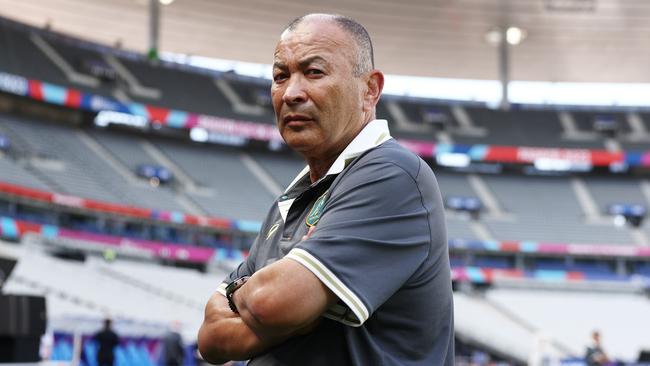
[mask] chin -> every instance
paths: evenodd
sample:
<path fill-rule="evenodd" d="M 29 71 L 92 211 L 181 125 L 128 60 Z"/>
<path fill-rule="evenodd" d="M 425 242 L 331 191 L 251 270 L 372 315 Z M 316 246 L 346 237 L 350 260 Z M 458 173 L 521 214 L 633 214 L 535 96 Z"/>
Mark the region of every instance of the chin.
<path fill-rule="evenodd" d="M 305 148 L 316 146 L 323 142 L 323 138 L 306 129 L 303 129 L 298 131 L 287 129 L 281 134 L 287 145 L 296 150 L 302 150 Z"/>
<path fill-rule="evenodd" d="M 288 136 L 283 136 L 286 143 L 291 149 L 300 152 L 298 153 L 311 151 L 317 147 L 322 143 L 322 140 L 311 138 L 306 138 L 302 136 L 294 136 L 292 133 Z"/>
<path fill-rule="evenodd" d="M 301 153 L 311 151 L 318 146 L 316 144 L 305 141 L 285 141 L 290 148 L 295 151 Z"/>

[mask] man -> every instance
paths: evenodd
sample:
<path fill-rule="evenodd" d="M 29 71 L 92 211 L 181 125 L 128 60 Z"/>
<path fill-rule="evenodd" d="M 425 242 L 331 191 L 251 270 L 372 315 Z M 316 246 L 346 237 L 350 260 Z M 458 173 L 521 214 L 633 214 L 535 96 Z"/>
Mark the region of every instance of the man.
<path fill-rule="evenodd" d="M 181 328 L 181 323 L 175 320 L 163 337 L 163 356 L 162 354 L 163 365 L 168 366 L 178 366 L 183 365 L 184 357 L 184 349 L 182 339 L 180 332 Z"/>
<path fill-rule="evenodd" d="M 112 322 L 108 317 L 104 321 L 104 325 L 102 330 L 96 333 L 93 337 L 98 346 L 97 356 L 97 362 L 98 366 L 114 366 L 114 350 L 119 344 L 119 337 L 113 330 L 111 326 Z"/>
<path fill-rule="evenodd" d="M 586 362 L 588 366 L 595 366 L 604 365 L 608 363 L 609 361 L 608 357 L 603 348 L 601 344 L 600 335 L 599 331 L 593 331 L 591 336 L 592 338 L 592 343 L 587 347 L 585 357 Z"/>
<path fill-rule="evenodd" d="M 385 120 L 375 120 L 375 111 L 384 83 L 383 74 L 374 68 L 371 41 L 365 29 L 352 19 L 335 15 L 311 14 L 294 20 L 282 34 L 274 54 L 272 98 L 280 133 L 289 146 L 303 155 L 308 164 L 272 207 L 247 259 L 224 282 L 208 302 L 198 339 L 201 355 L 211 363 L 250 359 L 250 365 L 453 365 L 453 310 L 450 275 L 442 202 L 433 173 L 424 162 L 391 139 Z"/>

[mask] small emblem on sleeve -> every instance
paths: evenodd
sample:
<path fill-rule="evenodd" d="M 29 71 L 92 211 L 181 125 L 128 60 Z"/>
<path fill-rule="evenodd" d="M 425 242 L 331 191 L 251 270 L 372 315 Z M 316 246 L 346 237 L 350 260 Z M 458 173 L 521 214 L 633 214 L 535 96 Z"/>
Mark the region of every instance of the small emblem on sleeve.
<path fill-rule="evenodd" d="M 327 196 L 328 191 L 324 192 L 316 201 L 309 212 L 306 218 L 306 225 L 310 227 L 315 226 L 318 222 L 322 213 L 323 213 L 324 207 L 326 202 Z"/>

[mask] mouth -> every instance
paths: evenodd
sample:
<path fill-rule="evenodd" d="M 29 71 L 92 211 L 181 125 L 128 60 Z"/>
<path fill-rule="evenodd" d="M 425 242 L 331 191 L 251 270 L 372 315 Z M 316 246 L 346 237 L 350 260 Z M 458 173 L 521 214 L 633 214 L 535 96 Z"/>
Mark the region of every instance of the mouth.
<path fill-rule="evenodd" d="M 303 115 L 291 114 L 293 115 L 288 115 L 283 118 L 283 122 L 285 126 L 290 127 L 298 127 L 303 126 L 308 123 L 313 121 L 313 119 L 308 116 L 304 115 Z"/>

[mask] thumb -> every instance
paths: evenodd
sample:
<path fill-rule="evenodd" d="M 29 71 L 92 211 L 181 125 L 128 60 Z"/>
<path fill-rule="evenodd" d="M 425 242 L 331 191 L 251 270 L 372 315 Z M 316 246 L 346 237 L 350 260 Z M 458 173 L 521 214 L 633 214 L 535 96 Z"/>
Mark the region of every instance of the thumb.
<path fill-rule="evenodd" d="M 309 238 L 312 235 L 316 228 L 315 226 L 311 226 L 308 231 L 306 235 L 303 236 L 301 240 L 305 240 Z"/>

